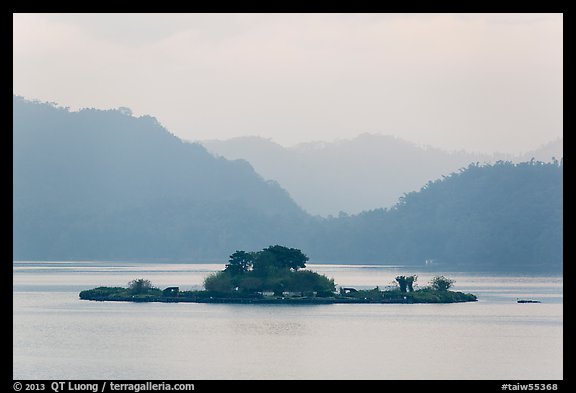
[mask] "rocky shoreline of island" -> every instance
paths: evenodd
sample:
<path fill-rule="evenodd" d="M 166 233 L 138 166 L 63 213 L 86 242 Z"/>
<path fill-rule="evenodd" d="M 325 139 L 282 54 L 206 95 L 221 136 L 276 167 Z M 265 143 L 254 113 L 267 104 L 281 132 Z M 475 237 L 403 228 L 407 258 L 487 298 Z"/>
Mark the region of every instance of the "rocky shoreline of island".
<path fill-rule="evenodd" d="M 388 297 L 384 297 L 379 299 L 360 297 L 347 297 L 335 294 L 334 297 L 299 296 L 275 297 L 265 296 L 259 297 L 255 296 L 251 297 L 202 296 L 184 296 L 172 297 L 156 296 L 153 294 L 141 296 L 135 295 L 124 295 L 120 293 L 111 293 L 107 295 L 101 295 L 102 291 L 107 289 L 107 287 L 101 287 L 91 290 L 85 290 L 80 293 L 80 298 L 84 300 L 101 301 L 134 302 L 189 303 L 245 304 L 367 304 L 401 304 L 424 303 L 451 303 L 472 302 L 477 301 L 477 297 L 472 294 L 450 291 L 439 293 L 435 291 L 421 294 L 416 291 L 415 295 L 411 295 Z"/>
<path fill-rule="evenodd" d="M 116 287 L 100 287 L 79 292 L 79 296 L 81 300 L 128 302 L 195 303 L 238 304 L 288 304 L 292 305 L 303 304 L 405 304 L 432 303 L 456 303 L 477 301 L 477 297 L 472 294 L 447 290 L 438 290 L 427 288 L 417 290 L 410 292 L 403 292 L 399 290 L 388 290 L 382 291 L 377 288 L 366 290 L 357 290 L 353 288 L 346 288 L 348 292 L 326 294 L 317 292 L 307 293 L 287 293 L 280 295 L 261 293 L 244 294 L 238 293 L 234 294 L 214 292 L 205 290 L 193 291 L 180 291 L 178 287 L 170 287 L 163 290 L 156 288 L 151 288 L 139 293 L 133 293 L 130 288 Z"/>

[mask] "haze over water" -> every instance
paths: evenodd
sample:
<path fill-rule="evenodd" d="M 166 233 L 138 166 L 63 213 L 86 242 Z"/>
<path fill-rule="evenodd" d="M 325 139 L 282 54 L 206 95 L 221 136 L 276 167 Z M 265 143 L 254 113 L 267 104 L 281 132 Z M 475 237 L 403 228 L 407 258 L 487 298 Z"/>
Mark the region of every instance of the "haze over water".
<path fill-rule="evenodd" d="M 534 380 L 563 379 L 563 13 L 443 14 L 114 14 L 13 13 L 13 260 L 13 379 L 477 379 Z M 161 288 L 201 289 L 204 277 L 223 265 L 97 261 L 223 261 L 234 249 L 255 250 L 274 244 L 300 248 L 316 262 L 339 262 L 351 265 L 308 265 L 310 269 L 334 278 L 338 285 L 365 289 L 390 286 L 397 274 L 418 274 L 417 286 L 425 286 L 436 273 L 456 280 L 454 290 L 477 294 L 479 302 L 456 304 L 345 304 L 296 306 L 169 303 L 92 302 L 79 300 L 79 291 L 100 286 L 126 286 L 131 279 L 144 278 Z M 517 304 L 517 298 L 541 300 L 541 304 Z M 394 262 L 413 266 L 360 265 Z"/>

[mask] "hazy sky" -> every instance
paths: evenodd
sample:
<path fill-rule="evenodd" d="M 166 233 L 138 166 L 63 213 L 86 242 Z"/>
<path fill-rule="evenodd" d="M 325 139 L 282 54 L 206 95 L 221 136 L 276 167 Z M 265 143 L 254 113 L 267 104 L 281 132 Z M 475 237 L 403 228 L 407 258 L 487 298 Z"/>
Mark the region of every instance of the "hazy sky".
<path fill-rule="evenodd" d="M 73 109 L 85 107 L 107 108 L 130 107 L 135 115 L 152 114 L 173 133 L 187 140 L 222 139 L 245 135 L 259 135 L 288 146 L 302 141 L 348 139 L 365 132 L 389 134 L 419 143 L 452 149 L 521 153 L 563 135 L 563 14 L 14 14 L 13 94 L 44 101 L 53 101 Z"/>

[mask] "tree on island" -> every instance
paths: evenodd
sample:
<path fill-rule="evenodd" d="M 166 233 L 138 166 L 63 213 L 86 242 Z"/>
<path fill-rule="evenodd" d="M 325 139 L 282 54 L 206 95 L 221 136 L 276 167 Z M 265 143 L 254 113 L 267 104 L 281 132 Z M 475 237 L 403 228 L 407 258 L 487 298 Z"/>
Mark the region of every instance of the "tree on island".
<path fill-rule="evenodd" d="M 234 275 L 242 274 L 248 272 L 252 267 L 254 259 L 254 253 L 248 253 L 244 251 L 239 250 L 230 255 L 228 264 L 226 264 L 224 270 Z"/>
<path fill-rule="evenodd" d="M 414 291 L 413 287 L 413 283 L 417 280 L 417 275 L 413 275 L 411 276 L 397 276 L 395 279 L 398 283 L 400 287 L 400 291 L 403 292 L 412 292 Z"/>
<path fill-rule="evenodd" d="M 281 296 L 284 291 L 295 292 L 325 292 L 334 291 L 335 287 L 334 281 L 323 275 L 304 269 L 309 258 L 298 249 L 290 248 L 274 244 L 258 252 L 248 252 L 240 250 L 235 251 L 229 258 L 224 270 L 210 275 L 205 279 L 204 284 L 205 290 L 221 293 L 253 293 L 265 291 L 272 291 L 275 295 Z"/>
<path fill-rule="evenodd" d="M 440 291 L 446 291 L 450 289 L 453 285 L 455 281 L 456 280 L 449 279 L 443 276 L 435 276 L 430 282 L 432 289 Z"/>
<path fill-rule="evenodd" d="M 305 268 L 306 267 L 305 263 L 310 259 L 305 255 L 299 249 L 289 248 L 277 245 L 263 249 L 264 252 L 269 252 L 273 255 L 276 260 L 277 265 L 282 268 L 288 268 L 296 271 L 301 268 Z"/>
<path fill-rule="evenodd" d="M 129 282 L 128 284 L 128 288 L 131 293 L 135 295 L 138 294 L 143 294 L 149 291 L 150 289 L 154 289 L 154 287 L 150 281 L 142 278 L 138 279 L 136 279 Z"/>
<path fill-rule="evenodd" d="M 225 271 L 233 275 L 241 275 L 253 269 L 262 272 L 266 270 L 290 269 L 294 271 L 298 271 L 298 269 L 306 267 L 305 263 L 310 259 L 299 250 L 278 245 L 274 245 L 266 248 L 259 252 L 247 252 L 240 250 L 235 251 L 229 258 L 229 262 L 225 267 Z"/>

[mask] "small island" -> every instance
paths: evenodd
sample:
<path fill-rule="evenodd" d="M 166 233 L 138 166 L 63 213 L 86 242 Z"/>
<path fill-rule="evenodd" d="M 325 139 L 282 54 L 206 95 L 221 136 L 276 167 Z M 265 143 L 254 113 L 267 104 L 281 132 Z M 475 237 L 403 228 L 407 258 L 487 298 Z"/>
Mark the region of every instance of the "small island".
<path fill-rule="evenodd" d="M 179 287 L 155 288 L 150 281 L 142 278 L 131 281 L 127 287 L 99 287 L 79 292 L 80 299 L 98 301 L 161 302 L 229 303 L 272 304 L 324 304 L 347 303 L 445 303 L 470 302 L 478 300 L 475 295 L 450 290 L 454 281 L 443 276 L 434 277 L 429 286 L 419 289 L 412 287 L 418 276 L 396 276 L 394 288 L 382 290 L 378 287 L 366 290 L 361 289 L 341 287 L 337 290 L 333 279 L 306 269 L 307 256 L 297 249 L 274 245 L 257 252 L 235 251 L 223 270 L 211 274 L 204 279 L 204 290 L 181 291 Z"/>

